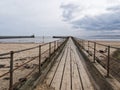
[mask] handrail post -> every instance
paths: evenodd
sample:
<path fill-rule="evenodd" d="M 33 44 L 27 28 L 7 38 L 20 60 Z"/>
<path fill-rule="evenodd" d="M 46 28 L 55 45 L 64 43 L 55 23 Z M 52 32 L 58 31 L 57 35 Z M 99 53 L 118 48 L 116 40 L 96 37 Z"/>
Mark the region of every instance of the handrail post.
<path fill-rule="evenodd" d="M 88 42 L 88 55 L 89 53 L 89 40 Z"/>
<path fill-rule="evenodd" d="M 39 75 L 41 72 L 41 45 L 39 45 Z"/>
<path fill-rule="evenodd" d="M 55 50 L 55 40 L 54 42 L 54 52 Z"/>
<path fill-rule="evenodd" d="M 78 41 L 80 45 L 81 48 L 81 40 L 78 40 Z"/>
<path fill-rule="evenodd" d="M 83 43 L 83 39 L 82 42 L 82 48 L 84 49 Z"/>
<path fill-rule="evenodd" d="M 56 48 L 58 48 L 58 39 L 56 42 Z"/>
<path fill-rule="evenodd" d="M 80 47 L 82 47 L 82 41 L 80 39 Z M 79 43 L 79 40 L 78 41 Z"/>
<path fill-rule="evenodd" d="M 95 64 L 96 56 L 96 42 L 94 42 L 94 61 L 93 61 Z"/>
<path fill-rule="evenodd" d="M 107 77 L 109 77 L 110 64 L 110 46 L 108 46 L 108 52 L 107 65 Z"/>
<path fill-rule="evenodd" d="M 55 41 L 55 50 L 58 48 L 56 47 L 57 45 L 57 41 Z"/>
<path fill-rule="evenodd" d="M 10 53 L 10 78 L 9 82 L 10 80 L 9 85 L 9 90 L 13 90 L 13 58 L 14 52 L 12 50 Z"/>
<path fill-rule="evenodd" d="M 49 57 L 50 59 L 51 51 L 51 42 L 49 42 Z"/>

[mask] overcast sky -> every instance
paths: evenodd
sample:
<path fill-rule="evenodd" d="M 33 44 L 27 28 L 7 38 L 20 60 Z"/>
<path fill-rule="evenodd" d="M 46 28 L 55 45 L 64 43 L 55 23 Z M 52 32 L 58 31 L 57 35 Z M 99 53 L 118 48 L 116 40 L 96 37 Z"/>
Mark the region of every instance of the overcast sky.
<path fill-rule="evenodd" d="M 67 35 L 82 36 L 87 35 L 106 34 L 119 34 L 120 32 L 120 0 L 0 0 L 0 35 L 30 35 L 34 34 L 38 36 L 45 35 L 49 36 L 56 35 Z"/>

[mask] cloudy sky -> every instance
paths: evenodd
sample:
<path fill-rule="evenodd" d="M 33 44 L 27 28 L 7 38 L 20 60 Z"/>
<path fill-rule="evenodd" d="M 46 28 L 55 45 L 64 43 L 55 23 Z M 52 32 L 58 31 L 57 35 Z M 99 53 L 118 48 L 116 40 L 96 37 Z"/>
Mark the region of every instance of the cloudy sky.
<path fill-rule="evenodd" d="M 56 35 L 71 35 L 78 36 L 102 34 L 119 34 L 120 32 L 120 0 L 0 0 L 0 35 L 30 35 L 34 34 L 38 36 L 45 35 L 49 36 Z"/>

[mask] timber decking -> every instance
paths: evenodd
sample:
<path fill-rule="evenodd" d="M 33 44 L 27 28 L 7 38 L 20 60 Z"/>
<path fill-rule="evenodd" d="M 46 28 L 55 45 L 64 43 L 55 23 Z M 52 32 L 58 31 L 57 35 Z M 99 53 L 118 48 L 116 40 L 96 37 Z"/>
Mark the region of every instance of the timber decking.
<path fill-rule="evenodd" d="M 50 71 L 47 76 L 45 80 L 43 81 L 47 82 L 45 83 L 51 87 L 55 88 L 55 90 L 94 90 L 94 88 L 91 82 L 86 69 L 84 66 L 85 65 L 82 61 L 79 54 L 81 53 L 78 53 L 77 48 L 73 42 L 71 38 L 70 38 L 67 43 L 64 50 L 61 53 L 61 54 L 56 61 L 55 64 Z"/>

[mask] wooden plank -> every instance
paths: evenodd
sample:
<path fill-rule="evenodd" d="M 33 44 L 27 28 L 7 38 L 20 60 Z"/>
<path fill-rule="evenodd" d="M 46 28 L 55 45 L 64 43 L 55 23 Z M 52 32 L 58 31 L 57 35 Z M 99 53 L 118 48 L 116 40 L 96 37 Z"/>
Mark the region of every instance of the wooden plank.
<path fill-rule="evenodd" d="M 75 57 L 76 57 L 76 60 L 78 64 L 79 70 L 81 75 L 81 78 L 82 78 L 82 83 L 83 83 L 84 90 L 94 90 L 94 89 L 85 68 L 83 65 L 84 65 L 83 62 L 80 59 L 79 55 L 78 55 L 77 51 L 75 50 Z M 75 48 L 74 48 L 75 49 Z"/>
<path fill-rule="evenodd" d="M 56 74 L 55 70 L 56 72 L 58 68 L 57 68 L 59 64 L 60 63 L 61 63 L 60 59 L 64 56 L 61 56 L 64 54 L 61 53 L 57 60 L 56 61 L 56 62 L 53 67 L 52 67 L 45 80 L 43 81 L 47 84 L 50 85 L 52 83 L 52 79 L 54 79 L 54 75 Z"/>
<path fill-rule="evenodd" d="M 64 76 L 63 79 L 62 86 L 61 90 L 71 90 L 70 87 L 71 87 L 70 84 L 70 47 L 68 47 L 68 54 L 66 59 L 66 63 Z"/>
<path fill-rule="evenodd" d="M 64 65 L 67 52 L 67 48 L 65 51 L 65 53 L 62 59 L 61 58 L 61 62 L 59 66 L 55 76 L 53 82 L 51 86 L 55 88 L 55 90 L 59 90 L 60 88 L 60 82 L 63 82 L 61 80 L 63 72 Z"/>
<path fill-rule="evenodd" d="M 76 58 L 72 57 L 72 78 L 73 78 L 72 82 L 73 86 L 72 84 L 73 88 L 72 90 L 82 90 L 82 88 L 79 78 L 79 76 L 76 64 L 75 59 Z M 73 56 L 73 55 L 72 54 L 72 56 Z"/>
<path fill-rule="evenodd" d="M 72 74 L 73 78 L 73 90 L 82 90 L 82 86 L 80 80 L 79 73 L 77 67 L 75 53 L 75 48 L 73 42 L 71 42 L 71 50 L 72 54 L 71 52 L 72 60 L 73 71 L 72 69 L 73 72 L 73 76 Z"/>

